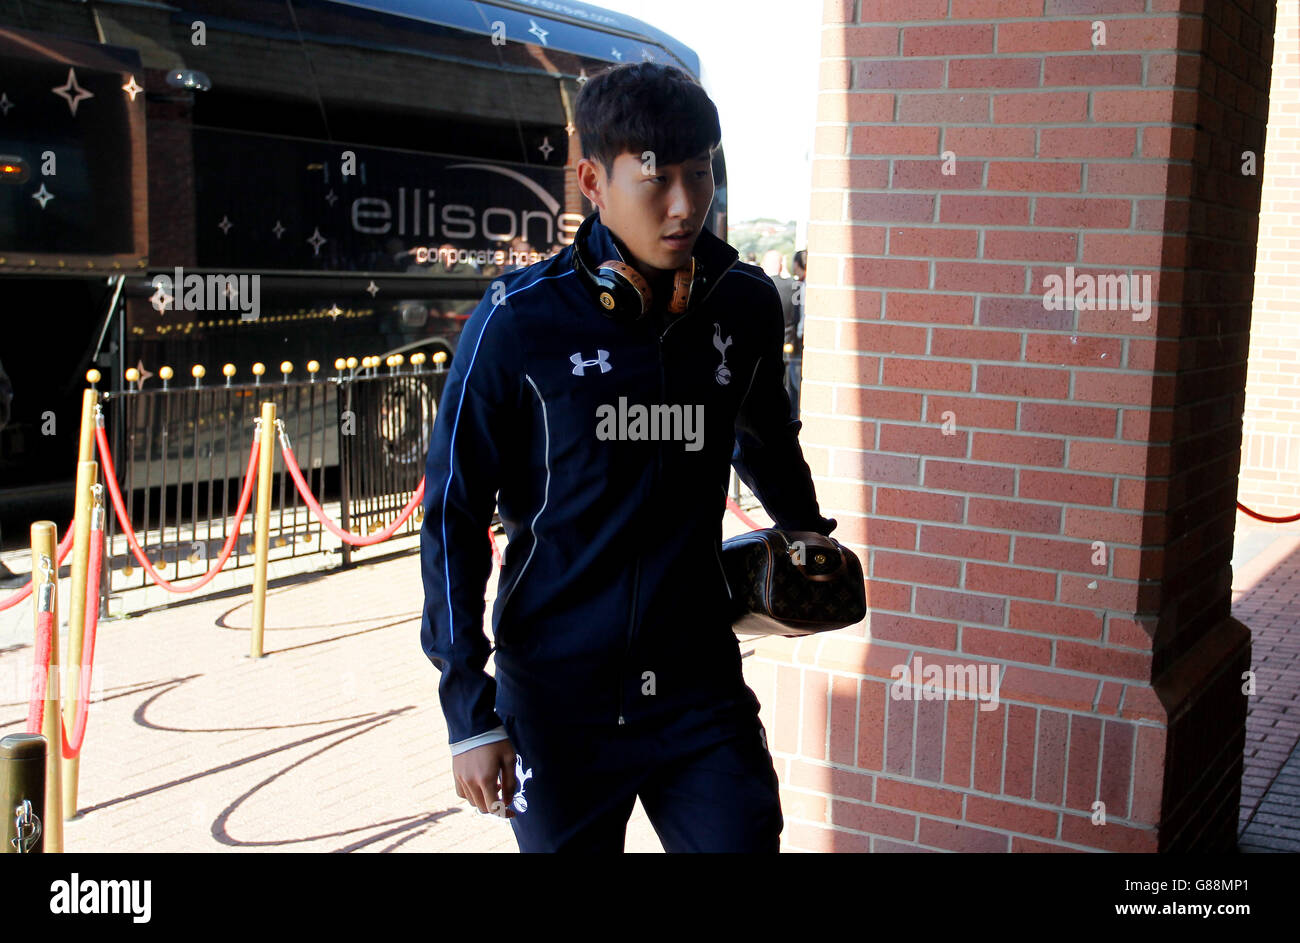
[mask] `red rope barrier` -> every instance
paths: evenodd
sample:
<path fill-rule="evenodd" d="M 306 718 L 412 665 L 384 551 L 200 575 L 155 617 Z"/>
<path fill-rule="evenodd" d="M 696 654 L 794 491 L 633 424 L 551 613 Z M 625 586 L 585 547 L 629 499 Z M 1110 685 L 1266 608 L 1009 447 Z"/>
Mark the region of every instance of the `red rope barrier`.
<path fill-rule="evenodd" d="M 62 756 L 68 760 L 79 756 L 85 736 L 89 707 L 90 685 L 93 668 L 99 605 L 98 589 L 102 570 L 103 552 L 102 525 L 92 530 L 92 538 L 90 564 L 87 577 L 86 592 L 87 597 L 84 620 L 83 647 L 81 659 L 77 711 L 71 738 L 63 731 Z"/>
<path fill-rule="evenodd" d="M 422 477 L 413 496 L 394 521 L 377 534 L 365 538 L 344 530 L 330 520 L 307 486 L 286 436 L 281 432 L 280 441 L 284 459 L 290 475 L 304 501 L 324 527 L 340 539 L 353 546 L 368 546 L 378 544 L 390 538 L 396 531 L 411 515 L 423 499 L 426 480 Z"/>
<path fill-rule="evenodd" d="M 1278 517 L 1264 515 L 1254 511 L 1244 505 L 1239 501 L 1235 503 L 1239 510 L 1251 517 L 1265 522 L 1281 524 L 1300 521 L 1300 513 L 1288 516 Z"/>
<path fill-rule="evenodd" d="M 6 610 L 20 603 L 30 596 L 32 592 L 32 584 L 30 576 L 27 583 L 22 589 L 10 595 L 7 599 L 0 600 L 0 611 Z M 71 523 L 66 531 L 63 539 L 59 544 L 56 551 L 57 562 L 55 572 L 61 567 L 71 550 L 73 541 L 73 528 Z"/>
<path fill-rule="evenodd" d="M 1284 517 L 1275 517 L 1261 514 L 1252 510 L 1239 502 L 1235 503 L 1239 510 L 1256 519 L 1271 523 L 1289 523 L 1300 521 L 1300 513 Z M 752 518 L 748 517 L 742 509 L 728 496 L 726 500 L 727 507 L 747 526 L 756 529 L 761 529 L 761 525 L 757 524 Z"/>
<path fill-rule="evenodd" d="M 33 687 L 29 706 L 26 733 L 40 735 L 42 731 L 44 712 L 49 676 L 49 667 L 54 625 L 54 613 L 42 611 L 38 613 L 36 629 L 37 635 L 33 666 Z"/>
<path fill-rule="evenodd" d="M 117 517 L 134 555 L 156 584 L 168 592 L 179 594 L 194 592 L 206 585 L 218 574 L 230 555 L 240 534 L 240 525 L 251 500 L 259 449 L 259 438 L 254 436 L 249 463 L 245 473 L 243 486 L 232 529 L 223 546 L 215 566 L 197 582 L 185 587 L 177 587 L 159 574 L 142 550 L 130 521 L 118 486 L 105 432 L 102 426 L 97 426 L 95 434 L 104 474 Z"/>
<path fill-rule="evenodd" d="M 749 517 L 731 497 L 727 495 L 726 500 L 726 506 L 741 522 L 752 529 L 763 529 L 762 526 Z"/>

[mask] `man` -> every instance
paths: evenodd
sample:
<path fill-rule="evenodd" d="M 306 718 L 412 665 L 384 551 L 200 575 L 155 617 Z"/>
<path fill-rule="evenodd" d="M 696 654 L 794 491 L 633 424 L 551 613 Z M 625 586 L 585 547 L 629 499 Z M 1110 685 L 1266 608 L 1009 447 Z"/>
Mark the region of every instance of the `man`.
<path fill-rule="evenodd" d="M 0 432 L 7 425 L 11 415 L 13 392 L 11 381 L 1 362 L 0 365 Z M 12 589 L 21 586 L 27 582 L 30 577 L 13 573 L 1 559 L 0 561 L 0 589 Z"/>
<path fill-rule="evenodd" d="M 787 323 L 786 342 L 792 346 L 792 351 L 788 358 L 787 387 L 792 407 L 792 418 L 799 418 L 799 405 L 802 371 L 802 357 L 804 326 L 804 296 L 806 292 L 806 250 L 798 250 L 792 257 L 792 272 L 795 288 L 792 295 L 793 309 L 793 325 Z"/>
<path fill-rule="evenodd" d="M 779 249 L 769 249 L 763 254 L 762 269 L 772 280 L 777 289 L 782 308 L 784 329 L 784 344 L 794 347 L 796 324 L 794 290 L 796 284 L 793 279 L 780 275 L 784 265 L 784 257 Z M 793 405 L 794 390 L 790 383 L 789 365 L 793 354 L 786 354 L 786 391 L 792 402 L 792 418 L 797 418 L 797 406 Z"/>
<path fill-rule="evenodd" d="M 771 278 L 777 289 L 781 302 L 787 342 L 793 331 L 793 296 L 794 280 L 781 274 L 784 264 L 784 257 L 779 249 L 771 249 L 764 253 L 762 264 L 763 271 Z"/>
<path fill-rule="evenodd" d="M 450 735 L 457 793 L 481 811 L 508 816 L 521 850 L 622 851 L 628 819 L 638 796 L 667 851 L 777 851 L 783 822 L 774 771 L 752 691 L 744 683 L 719 544 L 730 463 L 782 527 L 830 533 L 836 522 L 821 516 L 782 386 L 782 313 L 773 282 L 702 226 L 714 193 L 710 157 L 721 139 L 716 108 L 699 86 L 675 68 L 638 62 L 590 78 L 575 101 L 575 121 L 585 156 L 576 168 L 580 189 L 597 208 L 561 253 L 496 281 L 467 322 L 438 410 L 428 458 L 421 544 L 425 600 L 421 646 L 441 672 L 439 692 Z M 493 609 L 496 680 L 483 671 L 491 650 L 481 626 L 491 558 L 485 535 L 495 503 L 509 537 Z"/>

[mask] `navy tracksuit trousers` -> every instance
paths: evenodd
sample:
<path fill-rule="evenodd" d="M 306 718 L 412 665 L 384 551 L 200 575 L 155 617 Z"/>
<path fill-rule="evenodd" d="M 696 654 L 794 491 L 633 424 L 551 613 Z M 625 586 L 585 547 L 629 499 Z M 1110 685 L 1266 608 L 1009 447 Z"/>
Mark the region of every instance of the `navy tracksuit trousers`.
<path fill-rule="evenodd" d="M 623 851 L 628 821 L 638 796 L 667 852 L 777 852 L 783 823 L 776 777 L 765 734 L 757 715 L 758 704 L 751 691 L 748 700 L 704 708 L 686 708 L 656 719 L 612 727 L 542 722 L 506 714 L 502 719 L 517 756 L 513 827 L 521 852 L 569 851 L 594 853 Z"/>

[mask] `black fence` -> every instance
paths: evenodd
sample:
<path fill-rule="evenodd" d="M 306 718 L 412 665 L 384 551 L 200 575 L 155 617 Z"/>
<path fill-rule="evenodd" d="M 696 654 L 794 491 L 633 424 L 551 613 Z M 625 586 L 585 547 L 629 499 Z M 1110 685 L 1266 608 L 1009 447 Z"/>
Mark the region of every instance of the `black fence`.
<path fill-rule="evenodd" d="M 408 502 L 423 475 L 433 424 L 446 375 L 443 371 L 389 376 L 362 377 L 339 385 L 339 400 L 340 504 L 343 527 L 367 534 L 385 528 Z M 419 527 L 419 515 L 413 515 L 396 533 L 411 533 Z M 350 564 L 352 547 L 345 544 L 342 549 L 344 565 Z"/>
<path fill-rule="evenodd" d="M 262 402 L 273 401 L 303 474 L 316 499 L 343 528 L 366 535 L 387 526 L 410 499 L 422 477 L 432 426 L 446 376 L 442 363 L 432 368 L 407 364 L 293 379 L 284 378 L 249 384 L 205 385 L 172 381 L 168 387 L 103 395 L 106 431 L 124 504 L 144 553 L 169 581 L 202 576 L 212 567 L 231 532 Z M 292 558 L 341 546 L 344 566 L 351 564 L 351 548 L 324 529 L 303 501 L 283 465 L 283 454 L 277 456 L 269 534 L 271 559 Z M 102 591 L 106 594 L 149 584 L 149 578 L 133 556 L 111 507 L 105 525 L 107 544 Z M 252 566 L 255 490 L 225 569 Z M 395 537 L 418 532 L 418 512 L 396 531 Z"/>

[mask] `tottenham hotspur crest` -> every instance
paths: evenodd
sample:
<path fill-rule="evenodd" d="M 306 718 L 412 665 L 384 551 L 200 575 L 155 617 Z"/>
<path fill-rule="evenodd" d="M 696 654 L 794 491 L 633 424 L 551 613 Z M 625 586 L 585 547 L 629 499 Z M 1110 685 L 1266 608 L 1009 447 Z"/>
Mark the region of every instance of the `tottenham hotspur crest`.
<path fill-rule="evenodd" d="M 525 782 L 533 776 L 533 769 L 524 770 L 522 756 L 516 753 L 516 778 L 518 789 L 513 798 L 512 805 L 519 813 L 525 813 L 528 807 L 528 803 L 524 795 Z"/>
<path fill-rule="evenodd" d="M 728 336 L 724 341 L 721 336 L 720 322 L 714 322 L 714 333 L 713 344 L 722 357 L 715 373 L 715 379 L 719 385 L 728 385 L 731 379 L 731 373 L 726 362 L 726 350 L 732 343 L 732 337 Z"/>

